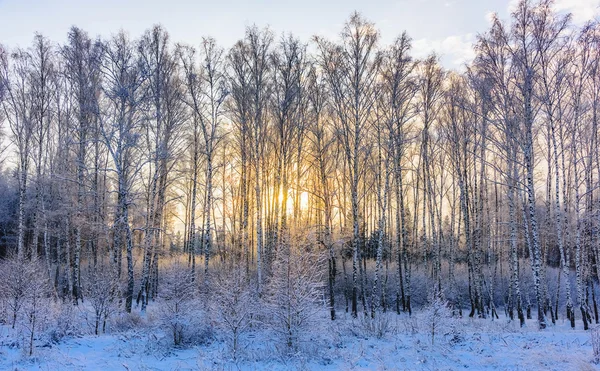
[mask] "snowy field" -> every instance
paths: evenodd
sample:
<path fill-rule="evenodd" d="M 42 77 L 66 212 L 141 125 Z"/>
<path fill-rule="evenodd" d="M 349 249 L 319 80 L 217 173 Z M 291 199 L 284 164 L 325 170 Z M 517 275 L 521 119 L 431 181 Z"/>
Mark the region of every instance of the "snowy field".
<path fill-rule="evenodd" d="M 600 368 L 594 364 L 590 333 L 579 328 L 572 330 L 565 321 L 542 331 L 537 330 L 535 321 L 529 320 L 525 328 L 519 329 L 517 323 L 504 320 L 439 318 L 435 322 L 433 345 L 432 346 L 430 313 L 422 312 L 412 316 L 389 314 L 377 320 L 353 320 L 348 316 L 332 322 L 322 318 L 302 339 L 294 354 L 283 352 L 275 334 L 257 327 L 246 332 L 242 337 L 237 359 L 233 359 L 227 338 L 210 325 L 200 325 L 193 344 L 182 347 L 173 347 L 171 339 L 163 329 L 157 325 L 150 311 L 145 317 L 136 317 L 134 329 L 120 323 L 121 329 L 97 336 L 88 334 L 66 336 L 57 341 L 47 334 L 36 339 L 34 353 L 30 358 L 20 345 L 16 332 L 5 326 L 0 328 L 0 370 L 425 370 L 594 370 Z M 81 334 L 85 332 L 86 323 L 82 322 Z"/>

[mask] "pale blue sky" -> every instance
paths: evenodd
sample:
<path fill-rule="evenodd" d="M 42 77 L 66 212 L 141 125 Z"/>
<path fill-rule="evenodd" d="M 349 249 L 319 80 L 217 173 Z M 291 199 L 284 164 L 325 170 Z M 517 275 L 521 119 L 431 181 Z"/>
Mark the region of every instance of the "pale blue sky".
<path fill-rule="evenodd" d="M 374 22 L 381 31 L 382 43 L 388 44 L 404 30 L 414 39 L 414 56 L 423 57 L 434 49 L 441 55 L 443 64 L 450 68 L 459 66 L 473 55 L 470 48 L 476 34 L 487 30 L 490 12 L 497 12 L 503 20 L 507 18 L 511 0 L 337 0 L 333 1 L 321 0 L 272 0 L 254 1 L 232 0 L 208 1 L 196 0 L 0 0 L 0 42 L 10 47 L 29 45 L 36 30 L 55 41 L 63 42 L 71 25 L 76 25 L 86 30 L 93 36 L 107 37 L 122 28 L 135 38 L 152 25 L 158 23 L 163 24 L 169 32 L 173 41 L 197 45 L 203 35 L 214 36 L 223 47 L 228 47 L 243 36 L 245 27 L 252 24 L 268 26 L 278 34 L 291 31 L 306 42 L 314 34 L 335 38 L 351 12 L 357 10 Z M 556 9 L 573 12 L 576 23 L 580 23 L 598 15 L 599 0 L 556 0 Z"/>

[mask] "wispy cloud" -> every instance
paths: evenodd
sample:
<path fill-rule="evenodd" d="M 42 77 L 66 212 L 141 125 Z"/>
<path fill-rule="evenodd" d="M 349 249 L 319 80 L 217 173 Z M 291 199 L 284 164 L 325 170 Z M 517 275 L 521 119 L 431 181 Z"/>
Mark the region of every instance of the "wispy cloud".
<path fill-rule="evenodd" d="M 582 24 L 592 19 L 600 14 L 600 0 L 556 0 L 553 6 L 554 10 L 561 12 L 568 12 L 572 13 L 574 23 L 578 24 Z M 516 9 L 520 1 L 521 0 L 510 0 L 507 7 L 508 12 L 511 13 Z"/>
<path fill-rule="evenodd" d="M 418 58 L 423 58 L 434 52 L 441 56 L 441 58 L 447 62 L 446 65 L 451 65 L 458 68 L 468 62 L 472 61 L 475 56 L 475 53 L 472 46 L 475 40 L 475 36 L 471 33 L 461 35 L 454 35 L 441 39 L 432 40 L 424 38 L 413 41 L 413 55 Z"/>
<path fill-rule="evenodd" d="M 555 10 L 560 11 L 568 12 L 572 13 L 574 23 L 582 24 L 592 19 L 600 14 L 600 0 L 556 0 L 554 6 Z"/>

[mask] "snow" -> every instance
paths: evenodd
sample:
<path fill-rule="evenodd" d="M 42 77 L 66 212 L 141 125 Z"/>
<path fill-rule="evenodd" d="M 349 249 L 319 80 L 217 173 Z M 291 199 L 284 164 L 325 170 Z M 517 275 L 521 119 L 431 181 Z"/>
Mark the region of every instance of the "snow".
<path fill-rule="evenodd" d="M 378 320 L 356 320 L 344 315 L 333 323 L 322 317 L 318 326 L 305 335 L 298 350 L 292 355 L 283 353 L 273 332 L 257 327 L 242 336 L 243 349 L 238 360 L 232 360 L 224 337 L 215 329 L 206 341 L 185 347 L 172 347 L 170 338 L 164 331 L 146 321 L 140 328 L 96 336 L 87 335 L 65 338 L 56 344 L 38 339 L 33 357 L 26 356 L 24 351 L 16 346 L 15 332 L 5 325 L 0 328 L 0 370 L 266 370 L 473 370 L 594 370 L 600 368 L 591 362 L 593 357 L 590 333 L 579 328 L 572 330 L 566 320 L 544 330 L 537 330 L 535 320 L 528 320 L 526 328 L 518 329 L 518 323 L 505 320 L 475 319 L 443 319 L 433 345 L 424 313 L 418 313 L 412 316 L 389 314 Z"/>

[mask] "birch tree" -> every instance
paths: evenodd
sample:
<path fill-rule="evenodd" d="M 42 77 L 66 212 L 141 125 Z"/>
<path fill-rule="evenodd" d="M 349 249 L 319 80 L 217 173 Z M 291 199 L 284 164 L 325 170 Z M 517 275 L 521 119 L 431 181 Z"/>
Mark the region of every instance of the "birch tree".
<path fill-rule="evenodd" d="M 8 121 L 11 132 L 11 140 L 14 144 L 16 152 L 18 185 L 17 238 L 17 259 L 22 260 L 28 252 L 25 245 L 26 221 L 26 215 L 25 206 L 31 153 L 33 144 L 34 129 L 34 94 L 31 84 L 31 76 L 32 66 L 31 55 L 25 50 L 19 49 L 11 54 L 11 63 L 6 62 L 2 64 L 2 78 L 6 97 L 2 103 L 4 114 Z"/>
<path fill-rule="evenodd" d="M 63 47 L 62 52 L 65 63 L 65 68 L 64 72 L 69 85 L 70 97 L 73 101 L 76 119 L 71 129 L 74 147 L 76 168 L 75 181 L 77 185 L 77 190 L 74 207 L 75 211 L 75 245 L 73 251 L 72 289 L 73 301 L 76 305 L 81 298 L 81 256 L 87 217 L 86 208 L 88 186 L 87 182 L 88 168 L 86 164 L 86 159 L 88 155 L 88 149 L 93 139 L 92 135 L 98 116 L 98 104 L 97 99 L 99 87 L 101 45 L 91 41 L 85 32 L 77 28 L 72 28 L 68 35 L 68 44 Z"/>
<path fill-rule="evenodd" d="M 122 257 L 122 250 L 126 251 L 127 277 L 127 286 L 125 294 L 125 310 L 130 313 L 132 306 L 134 286 L 133 253 L 133 238 L 130 223 L 130 207 L 134 201 L 133 189 L 135 182 L 139 178 L 143 163 L 141 148 L 142 125 L 140 109 L 145 95 L 142 89 L 144 78 L 138 68 L 134 46 L 124 33 L 119 33 L 110 40 L 104 47 L 102 65 L 103 83 L 103 91 L 105 98 L 101 127 L 104 144 L 109 152 L 112 163 L 110 170 L 116 178 L 117 190 L 117 198 L 114 212 L 112 249 L 110 258 L 113 279 L 117 280 L 121 277 Z"/>
<path fill-rule="evenodd" d="M 273 192 L 275 199 L 274 218 L 276 222 L 273 243 L 275 249 L 285 248 L 289 238 L 288 233 L 289 225 L 287 208 L 291 183 L 294 145 L 302 141 L 303 127 L 304 123 L 301 116 L 302 112 L 304 83 L 306 72 L 306 57 L 305 46 L 297 39 L 291 36 L 283 36 L 281 41 L 271 56 L 273 66 L 272 109 L 274 117 L 276 163 L 275 176 L 275 188 Z M 298 155 L 295 160 L 297 168 L 301 167 L 301 159 Z M 266 260 L 273 260 L 273 252 L 269 252 Z M 293 193 L 298 194 L 298 189 Z"/>
<path fill-rule="evenodd" d="M 308 115 L 312 124 L 307 128 L 312 151 L 313 165 L 316 169 L 319 187 L 316 193 L 322 205 L 323 223 L 321 236 L 319 241 L 328 252 L 327 264 L 328 268 L 328 288 L 330 316 L 332 320 L 336 320 L 335 293 L 335 282 L 337 274 L 337 262 L 333 236 L 333 214 L 334 190 L 331 179 L 334 173 L 337 155 L 334 151 L 335 145 L 335 136 L 332 132 L 330 120 L 330 111 L 329 98 L 324 77 L 317 72 L 316 66 L 312 65 L 308 74 L 308 89 L 309 111 Z"/>
<path fill-rule="evenodd" d="M 174 164 L 174 149 L 179 139 L 177 131 L 184 119 L 184 112 L 181 108 L 183 91 L 176 60 L 170 48 L 169 35 L 161 26 L 154 26 L 144 34 L 138 45 L 138 51 L 141 59 L 140 64 L 145 81 L 143 88 L 148 98 L 147 114 L 144 118 L 144 124 L 148 167 L 147 178 L 146 213 L 144 231 L 144 252 L 141 287 L 136 301 L 141 303 L 141 307 L 144 311 L 150 297 L 156 294 L 158 279 L 158 261 L 164 242 L 164 233 L 165 209 L 167 202 L 167 190 L 170 180 L 169 176 Z"/>
<path fill-rule="evenodd" d="M 366 20 L 359 13 L 354 13 L 344 26 L 339 45 L 320 38 L 315 38 L 319 51 L 319 63 L 326 76 L 336 117 L 337 130 L 341 141 L 345 160 L 348 165 L 348 181 L 350 190 L 352 219 L 352 314 L 355 318 L 358 313 L 358 281 L 360 238 L 360 181 L 365 168 L 365 140 L 368 125 L 375 102 L 375 80 L 379 66 L 379 57 L 376 49 L 379 36 L 372 23 Z"/>
<path fill-rule="evenodd" d="M 213 185 L 214 169 L 215 165 L 216 147 L 221 136 L 221 129 L 224 110 L 224 103 L 227 93 L 224 71 L 224 63 L 223 50 L 218 47 L 215 40 L 211 38 L 204 38 L 201 47 L 200 68 L 193 66 L 192 61 L 184 62 L 183 66 L 186 76 L 186 84 L 189 102 L 193 115 L 193 120 L 198 120 L 203 141 L 203 153 L 205 157 L 205 168 L 206 195 L 204 206 L 204 216 L 205 224 L 203 228 L 204 270 L 205 276 L 208 271 L 209 259 L 212 249 L 212 231 Z M 192 224 L 195 216 L 195 199 L 192 199 Z M 196 174 L 194 180 L 192 197 L 195 198 L 196 180 Z M 191 241 L 195 241 L 194 235 Z"/>
<path fill-rule="evenodd" d="M 389 133 L 392 139 L 390 156 L 394 157 L 392 166 L 394 178 L 395 208 L 396 248 L 398 279 L 399 284 L 396 293 L 396 309 L 399 314 L 401 310 L 410 312 L 410 277 L 408 267 L 408 234 L 405 195 L 404 175 L 406 171 L 405 158 L 411 135 L 410 120 L 414 118 L 416 113 L 415 98 L 418 86 L 414 72 L 417 64 L 413 60 L 409 54 L 411 47 L 411 40 L 407 34 L 403 33 L 388 50 L 384 53 L 381 72 L 383 80 L 382 88 L 382 98 L 384 102 L 384 114 Z"/>

